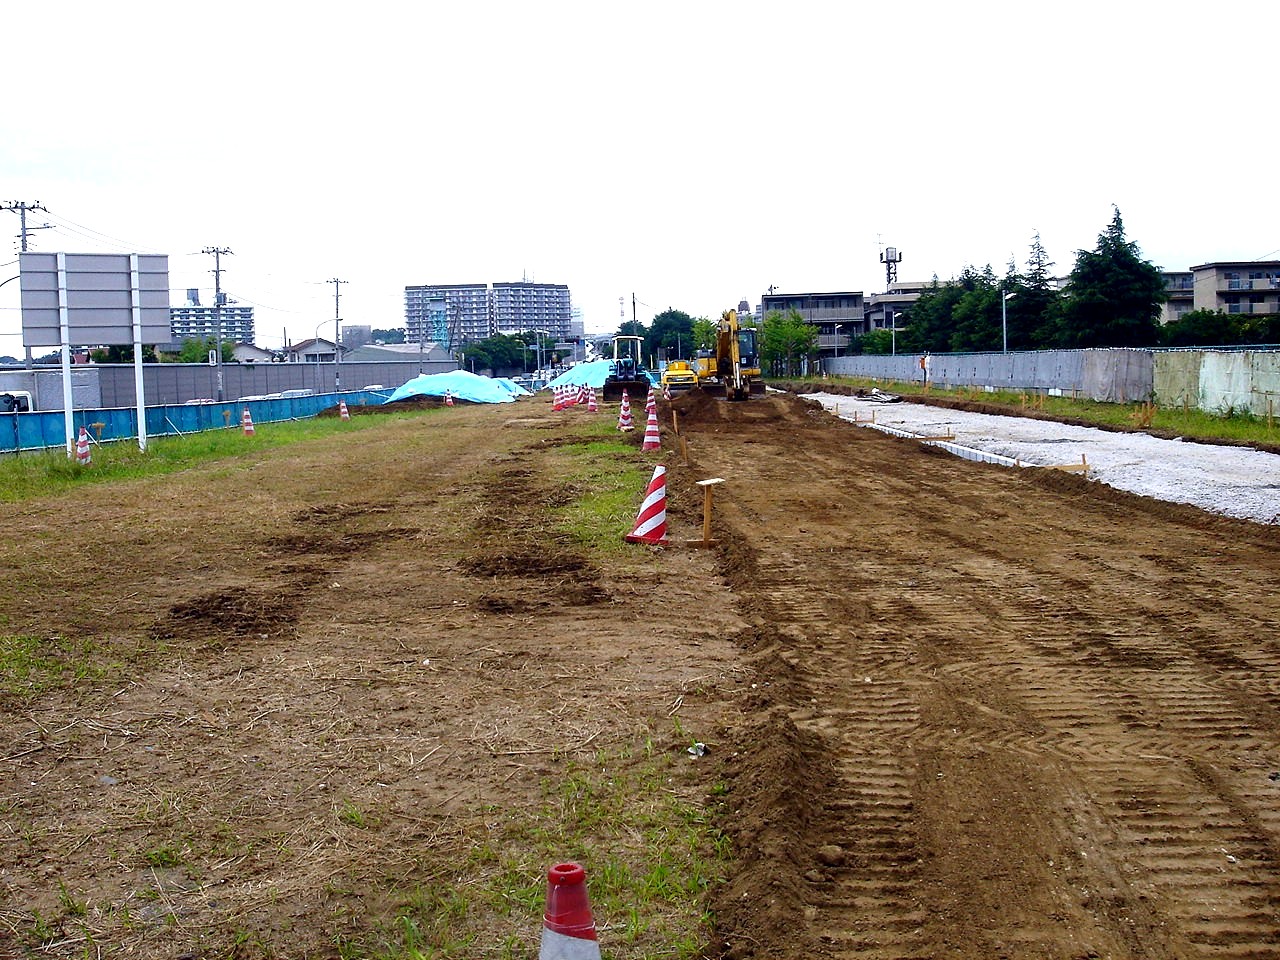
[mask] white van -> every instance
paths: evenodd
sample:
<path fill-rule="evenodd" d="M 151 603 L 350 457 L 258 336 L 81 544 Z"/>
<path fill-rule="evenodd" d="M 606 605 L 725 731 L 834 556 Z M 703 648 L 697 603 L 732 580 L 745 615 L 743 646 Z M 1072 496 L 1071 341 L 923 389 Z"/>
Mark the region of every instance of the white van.
<path fill-rule="evenodd" d="M 21 390 L 0 390 L 0 413 L 28 412 L 35 409 L 33 398 L 29 391 Z"/>

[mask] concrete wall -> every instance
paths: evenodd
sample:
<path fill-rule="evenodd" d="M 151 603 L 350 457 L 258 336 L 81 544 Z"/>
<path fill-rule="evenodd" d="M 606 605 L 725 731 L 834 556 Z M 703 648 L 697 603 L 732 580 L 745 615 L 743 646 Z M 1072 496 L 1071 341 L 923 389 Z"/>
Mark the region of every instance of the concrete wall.
<path fill-rule="evenodd" d="M 929 357 L 930 381 L 942 387 L 966 386 L 1062 394 L 1107 402 L 1141 402 L 1153 399 L 1158 405 L 1195 407 L 1211 413 L 1246 412 L 1259 416 L 1280 414 L 1280 351 L 1178 350 L 1114 349 L 1059 350 L 998 354 L 940 354 Z M 826 373 L 892 381 L 923 382 L 919 356 L 862 356 L 823 359 Z"/>

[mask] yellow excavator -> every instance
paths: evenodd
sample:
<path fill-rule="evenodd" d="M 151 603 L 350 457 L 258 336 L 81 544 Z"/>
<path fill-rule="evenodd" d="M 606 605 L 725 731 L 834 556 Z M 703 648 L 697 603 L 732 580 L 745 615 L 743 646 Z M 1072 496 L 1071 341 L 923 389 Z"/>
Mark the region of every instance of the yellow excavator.
<path fill-rule="evenodd" d="M 697 370 L 700 388 L 725 397 L 730 400 L 746 400 L 751 394 L 762 395 L 765 391 L 761 371 L 755 329 L 742 327 L 734 310 L 725 310 L 718 323 L 715 350 L 698 350 L 693 361 Z"/>

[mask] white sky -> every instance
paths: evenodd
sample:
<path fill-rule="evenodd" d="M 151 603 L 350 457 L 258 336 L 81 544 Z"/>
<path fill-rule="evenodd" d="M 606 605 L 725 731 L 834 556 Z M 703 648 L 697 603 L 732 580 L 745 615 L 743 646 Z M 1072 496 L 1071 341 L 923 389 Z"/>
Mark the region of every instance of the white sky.
<path fill-rule="evenodd" d="M 1155 264 L 1172 270 L 1207 261 L 1280 257 L 1275 188 L 1275 62 L 1261 38 L 1277 36 L 1280 4 L 1265 2 L 881 2 L 536 2 L 108 3 L 10 4 L 3 17 L 7 102 L 0 116 L 0 200 L 44 203 L 29 221 L 79 225 L 32 233 L 31 250 L 168 253 L 174 305 L 195 285 L 211 303 L 213 259 L 202 247 L 231 247 L 222 284 L 235 301 L 254 304 L 260 345 L 332 334 L 333 276 L 341 279 L 343 322 L 400 327 L 405 285 L 529 280 L 568 284 L 590 332 L 612 331 L 635 293 L 641 322 L 669 306 L 710 317 L 775 285 L 783 292 L 884 289 L 880 243 L 901 249 L 900 280 L 950 278 L 967 265 L 1023 263 L 1037 229 L 1059 275 L 1069 272 L 1077 248 L 1092 248 L 1118 204 L 1129 236 Z M 18 280 L 0 288 L 0 353 L 21 356 Z M 0 210 L 0 263 L 16 260 L 18 215 Z"/>

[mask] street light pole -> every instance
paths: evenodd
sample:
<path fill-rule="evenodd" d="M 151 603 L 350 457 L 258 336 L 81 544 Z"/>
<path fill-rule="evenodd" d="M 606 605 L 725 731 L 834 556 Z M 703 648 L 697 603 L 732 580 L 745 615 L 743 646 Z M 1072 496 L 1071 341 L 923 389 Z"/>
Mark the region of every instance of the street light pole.
<path fill-rule="evenodd" d="M 1002 310 L 1002 353 L 1008 353 L 1007 340 L 1007 300 L 1016 296 L 1016 292 L 1002 292 L 1002 298 L 1001 302 Z"/>

